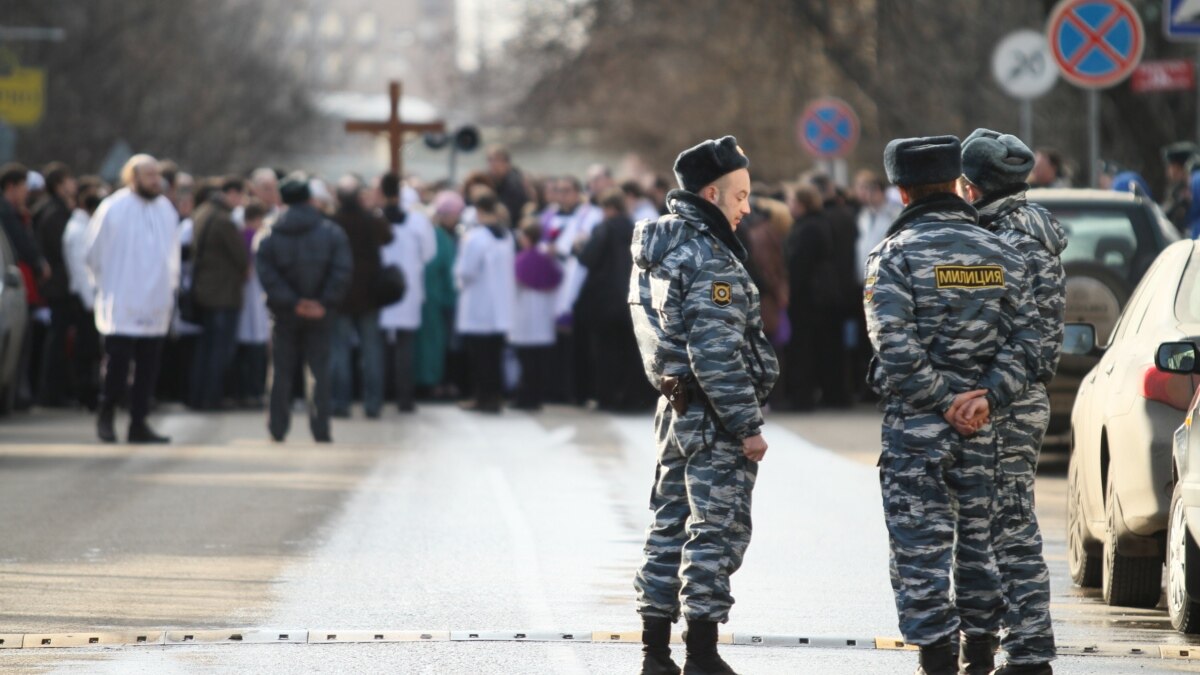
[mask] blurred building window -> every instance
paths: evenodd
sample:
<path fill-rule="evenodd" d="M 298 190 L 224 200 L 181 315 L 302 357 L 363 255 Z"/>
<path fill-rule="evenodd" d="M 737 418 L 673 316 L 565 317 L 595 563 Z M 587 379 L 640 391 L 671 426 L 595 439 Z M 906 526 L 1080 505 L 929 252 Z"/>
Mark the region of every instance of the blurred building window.
<path fill-rule="evenodd" d="M 340 54 L 331 53 L 326 55 L 321 67 L 321 78 L 327 82 L 339 81 L 342 77 L 343 60 Z"/>
<path fill-rule="evenodd" d="M 358 82 L 366 85 L 371 83 L 378 78 L 378 64 L 376 58 L 369 56 L 360 56 L 355 64 L 355 74 L 354 79 Z"/>
<path fill-rule="evenodd" d="M 341 39 L 344 33 L 344 26 L 343 21 L 340 15 L 334 12 L 330 12 L 322 18 L 319 27 L 320 34 L 322 38 L 328 41 L 337 41 Z"/>
<path fill-rule="evenodd" d="M 356 21 L 355 34 L 358 41 L 362 44 L 369 44 L 374 42 L 378 36 L 378 23 L 376 15 L 372 12 L 367 12 L 360 15 Z"/>
<path fill-rule="evenodd" d="M 311 19 L 307 13 L 303 12 L 295 12 L 292 17 L 291 31 L 293 36 L 301 39 L 306 38 L 310 35 L 312 28 L 312 24 Z"/>

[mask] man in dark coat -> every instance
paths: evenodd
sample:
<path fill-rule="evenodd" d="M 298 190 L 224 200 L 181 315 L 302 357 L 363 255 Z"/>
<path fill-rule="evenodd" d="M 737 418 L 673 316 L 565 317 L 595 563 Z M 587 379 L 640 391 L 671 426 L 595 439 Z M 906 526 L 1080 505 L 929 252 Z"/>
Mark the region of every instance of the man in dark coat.
<path fill-rule="evenodd" d="M 243 179 L 230 176 L 194 212 L 193 257 L 193 298 L 200 310 L 202 331 L 193 360 L 193 368 L 190 380 L 190 403 L 200 410 L 215 410 L 220 408 L 225 376 L 236 352 L 237 325 L 244 296 L 244 286 L 249 268 L 249 253 L 239 229 L 233 220 L 233 210 L 242 206 L 245 198 Z"/>
<path fill-rule="evenodd" d="M 66 351 L 68 333 L 73 321 L 75 308 L 70 290 L 70 282 L 63 251 L 63 235 L 70 217 L 77 189 L 77 184 L 69 168 L 62 163 L 53 163 L 45 167 L 46 195 L 36 207 L 33 214 L 34 235 L 51 271 L 50 276 L 39 285 L 40 293 L 49 306 L 51 317 L 43 352 L 38 401 L 39 405 L 47 407 L 60 407 L 68 404 L 64 388 L 68 361 Z"/>
<path fill-rule="evenodd" d="M 819 193 L 811 186 L 803 185 L 794 189 L 790 197 L 790 207 L 796 219 L 784 244 L 789 286 L 788 314 L 792 329 L 792 338 L 788 345 L 786 390 L 793 408 L 802 411 L 815 409 L 825 384 L 821 378 L 832 370 L 819 365 L 831 355 L 823 351 L 832 342 L 840 337 L 837 313 L 829 302 L 829 297 L 823 288 L 834 270 L 830 225 L 823 212 L 823 205 Z"/>
<path fill-rule="evenodd" d="M 378 418 L 382 407 L 384 378 L 383 337 L 380 326 L 380 308 L 371 293 L 381 271 L 381 248 L 394 240 L 391 225 L 365 208 L 362 199 L 363 185 L 357 177 L 347 176 L 339 181 L 337 192 L 339 208 L 334 220 L 347 235 L 352 253 L 354 269 L 348 293 L 337 309 L 331 358 L 331 375 L 334 416 L 349 417 L 353 391 L 353 344 L 358 343 L 360 373 L 363 390 L 363 407 L 367 418 Z"/>
<path fill-rule="evenodd" d="M 309 408 L 310 428 L 316 442 L 331 442 L 329 356 L 333 320 L 329 310 L 341 302 L 350 284 L 353 265 L 349 242 L 343 230 L 329 221 L 313 206 L 307 181 L 303 175 L 293 175 L 284 180 L 280 187 L 282 199 L 287 208 L 260 243 L 255 260 L 255 266 L 274 320 L 272 332 L 273 350 L 273 381 L 271 389 L 269 431 L 274 440 L 282 443 L 290 427 L 293 378 L 301 362 L 307 362 L 313 380 L 311 404 Z"/>
<path fill-rule="evenodd" d="M 529 202 L 530 198 L 522 172 L 513 166 L 509 150 L 502 146 L 493 146 L 488 150 L 487 155 L 489 174 L 495 186 L 498 198 L 508 211 L 510 222 L 514 224 L 520 222 L 525 205 Z"/>
<path fill-rule="evenodd" d="M 632 266 L 630 251 L 633 238 L 634 224 L 627 214 L 624 193 L 614 188 L 600 198 L 599 203 L 604 212 L 604 220 L 597 226 L 579 256 L 580 263 L 587 268 L 587 276 L 574 307 L 574 316 L 589 315 L 594 337 L 592 344 L 594 357 L 591 362 L 599 407 L 603 410 L 622 412 L 648 407 L 656 396 L 645 382 L 627 299 Z"/>
<path fill-rule="evenodd" d="M 836 330 L 836 338 L 832 332 L 825 334 L 829 339 L 818 346 L 824 356 L 819 361 L 819 377 L 822 383 L 822 404 L 831 407 L 848 407 L 852 402 L 850 380 L 850 350 L 844 338 L 845 326 L 858 310 L 858 280 L 862 273 L 857 268 L 857 209 L 849 204 L 830 177 L 823 174 L 816 174 L 809 180 L 822 196 L 822 212 L 828 224 L 831 249 L 829 273 L 819 284 L 820 301 L 829 309 L 828 319 Z"/>
<path fill-rule="evenodd" d="M 51 271 L 36 242 L 21 220 L 20 210 L 28 196 L 27 177 L 29 172 L 23 165 L 10 163 L 0 167 L 0 223 L 19 262 L 28 266 L 35 276 L 43 280 L 48 280 Z"/>

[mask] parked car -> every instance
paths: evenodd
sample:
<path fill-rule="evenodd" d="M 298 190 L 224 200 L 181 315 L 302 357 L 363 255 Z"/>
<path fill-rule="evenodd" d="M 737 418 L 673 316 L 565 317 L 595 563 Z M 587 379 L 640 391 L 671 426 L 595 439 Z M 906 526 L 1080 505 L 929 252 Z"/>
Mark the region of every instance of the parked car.
<path fill-rule="evenodd" d="M 6 414 L 13 409 L 18 387 L 20 355 L 25 337 L 28 318 L 24 282 L 11 247 L 5 235 L 0 231 L 0 414 Z"/>
<path fill-rule="evenodd" d="M 1192 634 L 1200 633 L 1200 546 L 1200 455 L 1200 432 L 1192 434 L 1193 426 L 1200 423 L 1200 388 L 1191 400 L 1184 423 L 1174 433 L 1172 458 L 1174 485 L 1171 492 L 1166 551 L 1167 589 L 1166 593 L 1168 612 L 1173 627 L 1182 632 Z M 1184 341 L 1160 345 L 1155 365 L 1167 372 L 1194 377 L 1200 370 L 1200 349 L 1195 342 Z M 1193 317 L 1200 315 L 1200 292 L 1193 292 L 1189 310 Z"/>
<path fill-rule="evenodd" d="M 1138 607 L 1155 607 L 1160 597 L 1173 474 L 1172 449 L 1174 432 L 1195 391 L 1196 377 L 1164 371 L 1156 365 L 1156 356 L 1162 343 L 1200 340 L 1200 258 L 1200 246 L 1190 240 L 1172 244 L 1154 261 L 1119 318 L 1105 348 L 1096 347 L 1097 330 L 1088 324 L 1068 324 L 1064 341 L 1064 353 L 1099 357 L 1098 363 L 1083 377 L 1072 411 L 1068 493 L 1068 557 L 1071 577 L 1080 586 L 1101 586 L 1107 604 Z"/>
<path fill-rule="evenodd" d="M 1066 230 L 1069 244 L 1062 255 L 1066 277 L 1066 321 L 1093 324 L 1100 341 L 1106 341 L 1130 295 L 1159 253 L 1180 238 L 1178 232 L 1153 201 L 1130 193 L 1080 189 L 1041 189 L 1028 191 L 1028 199 L 1047 208 Z M 1096 356 L 1064 354 L 1057 375 L 1048 387 L 1051 409 L 1051 419 L 1045 442 L 1047 446 L 1066 447 L 1069 443 L 1070 415 L 1082 377 L 1096 364 Z"/>

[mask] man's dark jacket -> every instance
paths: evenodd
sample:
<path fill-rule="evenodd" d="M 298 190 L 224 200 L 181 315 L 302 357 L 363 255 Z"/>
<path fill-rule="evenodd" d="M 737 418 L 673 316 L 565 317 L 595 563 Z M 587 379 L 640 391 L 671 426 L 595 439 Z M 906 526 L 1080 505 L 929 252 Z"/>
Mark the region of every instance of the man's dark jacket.
<path fill-rule="evenodd" d="M 36 273 L 43 260 L 42 255 L 28 228 L 26 228 L 14 206 L 9 203 L 7 199 L 0 197 L 0 223 L 19 262 L 23 262 L 32 268 Z"/>
<path fill-rule="evenodd" d="M 46 301 L 53 303 L 64 301 L 70 298 L 69 272 L 63 254 L 63 235 L 71 215 L 71 210 L 67 203 L 57 195 L 51 194 L 40 202 L 33 214 L 34 237 L 41 252 L 51 269 L 52 277 L 40 283 L 39 288 L 41 294 Z"/>
<path fill-rule="evenodd" d="M 356 315 L 378 309 L 372 296 L 372 289 L 379 277 L 381 265 L 381 248 L 393 240 L 391 225 L 387 221 L 356 205 L 343 205 L 334 219 L 347 236 L 353 260 L 353 272 L 348 291 L 338 309 L 349 315 Z"/>
<path fill-rule="evenodd" d="M 622 215 L 606 219 L 596 227 L 580 255 L 579 260 L 587 269 L 587 276 L 575 306 L 575 316 L 591 316 L 603 321 L 631 322 L 627 298 L 633 263 L 630 253 L 635 225 L 628 217 Z"/>
<path fill-rule="evenodd" d="M 511 223 L 515 225 L 521 221 L 523 208 L 529 200 L 523 175 L 518 169 L 513 168 L 497 183 L 496 190 L 498 198 L 508 211 Z"/>
<path fill-rule="evenodd" d="M 267 305 L 277 317 L 293 317 L 296 304 L 302 299 L 316 300 L 328 309 L 334 308 L 342 301 L 349 286 L 353 267 L 349 241 L 341 228 L 329 221 L 310 204 L 288 206 L 260 243 L 255 260 L 256 271 L 267 296 Z"/>
<path fill-rule="evenodd" d="M 211 199 L 200 206 L 194 214 L 193 254 L 193 293 L 195 301 L 202 307 L 209 309 L 239 309 L 242 305 L 244 284 L 249 266 L 249 254 L 243 237 L 232 217 L 232 211 L 222 196 L 214 195 Z"/>

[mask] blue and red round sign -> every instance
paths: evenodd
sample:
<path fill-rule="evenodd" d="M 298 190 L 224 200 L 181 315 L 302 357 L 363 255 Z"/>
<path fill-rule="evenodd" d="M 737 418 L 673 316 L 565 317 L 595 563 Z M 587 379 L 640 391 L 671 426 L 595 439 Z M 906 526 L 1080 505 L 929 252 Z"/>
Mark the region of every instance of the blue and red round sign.
<path fill-rule="evenodd" d="M 1063 0 L 1054 9 L 1047 24 L 1047 38 L 1054 58 L 1064 78 L 1077 86 L 1094 89 L 1108 88 L 1126 79 L 1138 67 L 1145 44 L 1144 28 L 1137 11 L 1125 0 Z"/>
<path fill-rule="evenodd" d="M 860 128 L 857 116 L 851 107 L 842 100 L 830 96 L 812 101 L 805 109 L 798 120 L 797 127 L 797 139 L 801 148 L 818 158 L 824 159 L 844 157 L 853 151 L 859 139 Z"/>

